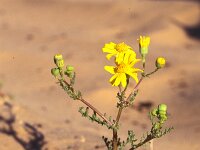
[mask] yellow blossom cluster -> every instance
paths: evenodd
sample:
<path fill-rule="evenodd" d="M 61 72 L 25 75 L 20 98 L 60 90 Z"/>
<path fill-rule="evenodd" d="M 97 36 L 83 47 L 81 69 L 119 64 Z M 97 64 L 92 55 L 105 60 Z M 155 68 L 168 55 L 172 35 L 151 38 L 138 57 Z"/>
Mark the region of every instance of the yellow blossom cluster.
<path fill-rule="evenodd" d="M 106 44 L 105 45 L 102 49 L 103 52 L 108 53 L 106 56 L 106 57 L 109 61 L 111 58 L 112 57 L 116 58 L 114 59 L 116 66 L 105 66 L 104 69 L 113 75 L 110 79 L 109 81 L 113 86 L 117 86 L 121 85 L 124 87 L 128 86 L 127 85 L 127 81 L 131 76 L 136 82 L 137 84 L 138 80 L 138 72 L 142 72 L 142 70 L 134 67 L 135 64 L 141 60 L 136 58 L 136 54 L 131 47 L 123 42 L 124 43 L 118 43 L 118 44 L 111 42 Z"/>

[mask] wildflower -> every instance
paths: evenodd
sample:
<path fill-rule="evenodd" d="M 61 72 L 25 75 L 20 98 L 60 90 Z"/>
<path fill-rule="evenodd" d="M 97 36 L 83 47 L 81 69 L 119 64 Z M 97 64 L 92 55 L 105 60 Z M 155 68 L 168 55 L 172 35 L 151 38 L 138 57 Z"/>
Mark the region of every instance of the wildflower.
<path fill-rule="evenodd" d="M 118 86 L 121 83 L 123 87 L 126 87 L 127 83 L 127 77 L 129 76 L 133 78 L 136 82 L 137 84 L 138 80 L 137 73 L 139 71 L 143 72 L 141 71 L 143 70 L 136 68 L 133 67 L 136 63 L 140 61 L 140 59 L 135 59 L 137 58 L 132 56 L 134 55 L 125 54 L 125 55 L 122 62 L 119 62 L 121 63 L 116 62 L 116 67 L 112 66 L 105 66 L 104 69 L 110 73 L 114 75 L 110 78 L 109 82 L 114 86 Z"/>
<path fill-rule="evenodd" d="M 60 54 L 58 54 L 54 56 L 54 62 L 57 66 L 57 67 L 61 69 L 62 68 L 64 67 L 64 60 L 62 55 Z"/>
<path fill-rule="evenodd" d="M 145 62 L 145 57 L 148 53 L 148 49 L 150 42 L 150 37 L 142 36 L 140 36 L 139 40 L 138 38 L 139 46 L 139 51 L 143 59 L 143 62 Z"/>
<path fill-rule="evenodd" d="M 136 55 L 135 53 L 130 46 L 126 45 L 124 42 L 117 44 L 116 44 L 112 42 L 111 42 L 107 44 L 105 44 L 105 45 L 102 49 L 102 51 L 108 53 L 106 56 L 106 57 L 109 61 L 112 56 L 116 56 L 116 61 L 117 63 L 121 63 L 123 60 L 124 55 L 127 53 L 130 55 Z"/>
<path fill-rule="evenodd" d="M 162 57 L 158 57 L 156 60 L 156 67 L 159 69 L 164 67 L 166 63 L 166 62 L 165 58 Z"/>

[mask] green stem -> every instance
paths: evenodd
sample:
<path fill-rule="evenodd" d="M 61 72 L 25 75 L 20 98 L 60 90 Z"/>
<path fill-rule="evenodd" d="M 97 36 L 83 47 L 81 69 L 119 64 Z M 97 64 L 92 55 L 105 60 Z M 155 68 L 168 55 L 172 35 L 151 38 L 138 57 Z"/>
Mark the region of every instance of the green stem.
<path fill-rule="evenodd" d="M 159 68 L 156 68 L 155 70 L 147 74 L 145 74 L 145 77 L 148 77 L 153 74 L 159 70 Z"/>
<path fill-rule="evenodd" d="M 154 137 L 150 134 L 148 135 L 147 136 L 142 142 L 141 142 L 136 145 L 130 149 L 128 150 L 134 150 L 148 142 L 149 142 L 153 139 L 156 137 Z"/>

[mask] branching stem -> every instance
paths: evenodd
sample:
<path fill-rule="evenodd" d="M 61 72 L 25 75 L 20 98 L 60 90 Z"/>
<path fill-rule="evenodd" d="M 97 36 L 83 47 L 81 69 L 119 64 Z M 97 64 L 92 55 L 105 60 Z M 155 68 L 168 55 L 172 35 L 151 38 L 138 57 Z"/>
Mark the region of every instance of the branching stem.
<path fill-rule="evenodd" d="M 136 147 L 132 147 L 131 149 L 128 150 L 134 150 L 148 142 L 155 138 L 156 137 L 154 137 L 150 134 L 148 135 L 147 136 L 142 142 L 141 142 L 136 145 L 134 146 Z"/>
<path fill-rule="evenodd" d="M 95 112 L 104 120 L 110 125 L 108 126 L 112 126 L 112 124 L 102 113 L 88 102 L 82 98 L 79 98 L 81 99 L 77 99 L 80 100 L 82 102 Z"/>
<path fill-rule="evenodd" d="M 112 126 L 114 124 L 110 122 L 101 112 L 87 101 L 85 100 L 81 97 L 81 98 L 76 99 L 79 100 L 91 109 L 96 113 L 105 121 L 110 125 L 108 126 Z M 69 88 L 70 86 L 70 85 L 67 81 L 63 80 L 62 80 Z M 72 89 L 74 93 L 74 89 L 72 87 Z"/>

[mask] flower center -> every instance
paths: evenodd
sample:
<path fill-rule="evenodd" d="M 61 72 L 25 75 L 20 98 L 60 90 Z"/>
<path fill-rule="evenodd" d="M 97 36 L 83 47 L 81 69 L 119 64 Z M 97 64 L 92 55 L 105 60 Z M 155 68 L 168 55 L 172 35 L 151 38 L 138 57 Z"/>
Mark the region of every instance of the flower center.
<path fill-rule="evenodd" d="M 128 47 L 124 42 L 122 43 L 120 43 L 116 45 L 116 49 L 118 52 L 122 52 L 127 51 Z"/>
<path fill-rule="evenodd" d="M 123 63 L 121 64 L 119 64 L 116 69 L 116 72 L 119 73 L 124 73 L 127 68 L 127 66 Z"/>

